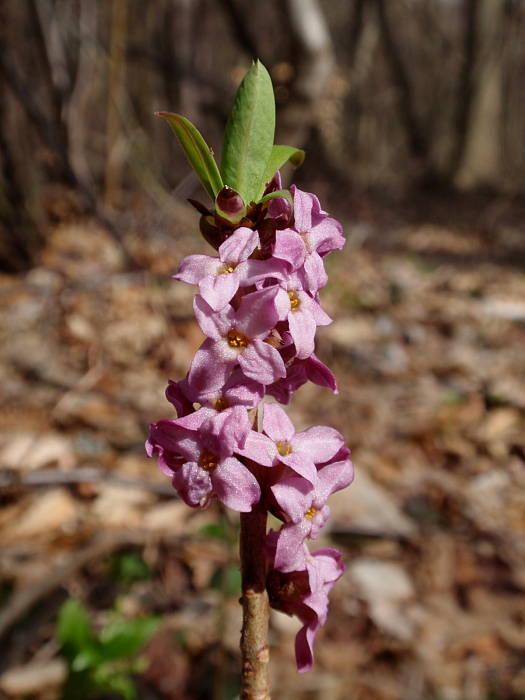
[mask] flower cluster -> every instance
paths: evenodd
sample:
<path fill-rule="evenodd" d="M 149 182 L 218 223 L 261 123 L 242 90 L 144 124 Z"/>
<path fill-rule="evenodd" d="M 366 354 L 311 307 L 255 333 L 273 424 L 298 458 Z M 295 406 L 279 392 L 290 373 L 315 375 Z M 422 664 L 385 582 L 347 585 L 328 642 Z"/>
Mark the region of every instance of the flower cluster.
<path fill-rule="evenodd" d="M 337 392 L 334 375 L 314 354 L 315 329 L 332 321 L 319 304 L 319 292 L 327 281 L 323 259 L 328 253 L 342 248 L 344 241 L 340 224 L 323 211 L 316 196 L 292 187 L 293 204 L 284 197 L 270 198 L 217 238 L 218 256 L 192 255 L 183 260 L 174 278 L 197 286 L 193 312 L 206 338 L 195 355 L 185 380 L 170 383 L 165 394 L 176 409 L 178 418 L 152 424 L 146 448 L 149 456 L 157 455 L 160 468 L 171 477 L 179 496 L 191 507 L 205 507 L 214 498 L 236 511 L 247 512 L 260 503 L 283 523 L 279 530 L 268 533 L 265 549 L 268 565 L 268 589 L 272 606 L 298 617 L 304 625 L 295 640 L 298 670 L 307 671 L 313 663 L 312 645 L 317 631 L 327 617 L 328 593 L 344 569 L 339 552 L 329 548 L 310 553 L 305 541 L 317 538 L 329 515 L 328 496 L 351 483 L 354 471 L 341 435 L 332 428 L 319 426 L 297 433 L 283 408 L 273 401 L 261 403 L 266 395 L 285 405 L 293 392 L 309 380 Z M 267 194 L 279 193 L 281 187 L 278 173 L 267 188 Z"/>

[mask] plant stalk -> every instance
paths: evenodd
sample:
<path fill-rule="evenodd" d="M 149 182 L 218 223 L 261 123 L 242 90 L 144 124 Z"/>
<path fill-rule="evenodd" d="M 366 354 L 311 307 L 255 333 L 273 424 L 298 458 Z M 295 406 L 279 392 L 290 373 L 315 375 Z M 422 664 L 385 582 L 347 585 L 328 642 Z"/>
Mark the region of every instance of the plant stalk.
<path fill-rule="evenodd" d="M 269 604 L 266 589 L 266 563 L 263 549 L 266 535 L 267 512 L 264 506 L 258 505 L 253 506 L 252 512 L 240 514 L 240 551 L 242 582 L 242 593 L 241 602 L 243 610 L 243 622 L 240 642 L 242 663 L 241 688 L 240 700 L 271 700 L 268 675 L 269 661 L 268 631 L 269 615 Z"/>

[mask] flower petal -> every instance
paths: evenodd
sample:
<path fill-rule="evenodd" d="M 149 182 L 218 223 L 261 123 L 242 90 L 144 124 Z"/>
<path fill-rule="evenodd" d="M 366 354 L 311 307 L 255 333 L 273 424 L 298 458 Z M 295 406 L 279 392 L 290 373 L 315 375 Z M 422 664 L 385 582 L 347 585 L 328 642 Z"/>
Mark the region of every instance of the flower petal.
<path fill-rule="evenodd" d="M 276 545 L 274 564 L 275 569 L 284 573 L 306 569 L 306 564 L 303 546 L 307 533 L 302 522 L 295 524 L 291 523 L 282 526 L 278 533 Z"/>
<path fill-rule="evenodd" d="M 168 401 L 173 404 L 179 417 L 184 416 L 193 411 L 192 401 L 187 395 L 188 386 L 187 379 L 177 382 L 170 380 L 168 381 L 168 385 L 165 392 L 165 395 Z"/>
<path fill-rule="evenodd" d="M 260 487 L 255 477 L 240 461 L 233 457 L 228 457 L 220 462 L 211 475 L 213 486 L 218 498 L 223 504 L 232 509 L 239 512 L 250 512 L 253 504 L 257 503 L 260 499 Z"/>
<path fill-rule="evenodd" d="M 323 262 L 318 253 L 314 251 L 306 257 L 302 271 L 304 281 L 303 283 L 306 289 L 314 293 L 323 288 L 327 284 L 328 279 Z"/>
<path fill-rule="evenodd" d="M 212 484 L 209 473 L 201 468 L 196 462 L 186 462 L 180 469 L 176 471 L 173 477 L 173 484 L 182 499 L 189 505 L 193 507 L 197 507 L 201 505 L 206 505 L 212 490 Z"/>
<path fill-rule="evenodd" d="M 313 646 L 317 632 L 320 626 L 321 625 L 309 626 L 305 625 L 298 632 L 295 639 L 295 652 L 297 669 L 299 673 L 304 673 L 310 671 L 313 665 L 314 661 Z"/>
<path fill-rule="evenodd" d="M 216 275 L 222 264 L 218 258 L 204 255 L 190 255 L 183 259 L 176 274 L 172 278 L 192 284 L 198 284 L 201 280 L 210 275 Z"/>
<path fill-rule="evenodd" d="M 314 490 L 310 482 L 300 477 L 289 477 L 278 482 L 271 487 L 272 492 L 277 502 L 282 509 L 290 518 L 293 523 L 302 523 L 305 514 L 311 506 L 314 494 Z"/>
<path fill-rule="evenodd" d="M 306 454 L 316 464 L 327 462 L 336 454 L 344 444 L 344 440 L 340 433 L 331 427 L 323 426 L 314 426 L 301 433 L 298 433 L 291 439 L 292 450 Z"/>
<path fill-rule="evenodd" d="M 314 487 L 318 481 L 318 472 L 314 462 L 304 453 L 292 452 L 290 454 L 283 456 L 279 456 L 280 461 L 288 466 L 297 474 L 310 482 Z"/>
<path fill-rule="evenodd" d="M 228 307 L 217 313 L 202 296 L 198 295 L 194 298 L 193 307 L 196 318 L 203 333 L 214 340 L 218 340 L 226 335 L 232 324 L 232 320 L 234 313 L 232 308 Z"/>
<path fill-rule="evenodd" d="M 247 260 L 259 243 L 259 235 L 256 231 L 246 227 L 240 227 L 230 236 L 223 242 L 219 248 L 219 255 L 221 260 L 225 263 L 232 263 L 236 264 L 243 261 Z"/>
<path fill-rule="evenodd" d="M 293 194 L 294 206 L 294 226 L 297 231 L 301 233 L 305 233 L 309 231 L 312 225 L 312 209 L 316 199 L 312 194 L 305 192 L 294 186 L 292 186 L 291 190 Z"/>
<path fill-rule="evenodd" d="M 235 272 L 215 275 L 206 277 L 200 282 L 199 287 L 200 295 L 214 311 L 221 311 L 231 300 L 237 291 L 239 284 L 239 275 Z"/>
<path fill-rule="evenodd" d="M 309 245 L 311 250 L 315 250 L 321 255 L 325 255 L 334 250 L 341 249 L 345 243 L 345 239 L 342 233 L 342 227 L 340 223 L 331 217 L 324 217 L 315 224 L 307 235 Z"/>
<path fill-rule="evenodd" d="M 237 448 L 234 452 L 253 461 L 263 466 L 273 466 L 277 459 L 277 450 L 273 441 L 261 433 L 256 432 L 252 430 L 248 435 L 243 449 Z"/>
<path fill-rule="evenodd" d="M 354 476 L 354 471 L 352 462 L 348 459 L 344 459 L 324 466 L 318 470 L 318 474 L 319 484 L 318 489 L 323 495 L 325 502 L 329 495 L 345 488 L 352 483 Z"/>
<path fill-rule="evenodd" d="M 239 364 L 244 374 L 249 378 L 266 385 L 271 384 L 279 378 L 286 376 L 286 370 L 282 358 L 277 350 L 269 344 L 259 340 L 254 340 L 238 357 Z"/>
<path fill-rule="evenodd" d="M 299 308 L 297 311 L 291 311 L 288 315 L 288 321 L 290 330 L 296 349 L 298 359 L 306 359 L 314 352 L 315 344 L 316 321 L 310 313 Z"/>
<path fill-rule="evenodd" d="M 287 266 L 285 262 L 274 258 L 264 259 L 265 260 L 251 259 L 247 260 L 239 265 L 236 270 L 241 280 L 240 286 L 248 286 L 254 284 L 260 281 L 273 278 L 278 280 L 282 280 L 286 279 L 287 270 Z"/>
<path fill-rule="evenodd" d="M 204 422 L 215 415 L 216 415 L 216 411 L 209 407 L 203 407 L 198 410 L 176 419 L 176 424 L 189 430 L 196 431 L 200 429 Z"/>
<path fill-rule="evenodd" d="M 266 403 L 264 406 L 263 421 L 263 428 L 265 433 L 275 442 L 289 442 L 295 434 L 295 429 L 293 424 L 285 411 L 281 407 L 274 403 Z"/>
<path fill-rule="evenodd" d="M 283 260 L 289 264 L 293 270 L 299 269 L 303 264 L 305 260 L 306 252 L 305 246 L 302 238 L 298 233 L 289 229 L 276 232 L 276 240 L 273 252 L 273 257 Z"/>
<path fill-rule="evenodd" d="M 313 354 L 304 361 L 304 367 L 307 379 L 319 386 L 330 388 L 336 395 L 338 392 L 336 378 L 328 367 L 323 363 Z"/>
<path fill-rule="evenodd" d="M 223 395 L 229 405 L 242 405 L 248 408 L 254 407 L 263 399 L 265 391 L 264 386 L 260 383 L 246 378 L 240 369 L 234 371 L 224 386 Z"/>
<path fill-rule="evenodd" d="M 227 342 L 222 339 L 217 341 L 207 338 L 194 355 L 188 375 L 188 384 L 193 390 L 205 396 L 222 388 L 231 370 L 238 361 L 238 352 L 230 347 Z"/>
<path fill-rule="evenodd" d="M 264 339 L 275 326 L 279 319 L 279 314 L 276 307 L 275 299 L 279 291 L 279 287 L 275 286 L 250 293 L 242 297 L 239 307 L 235 315 L 235 319 L 234 324 L 236 329 L 251 339 Z"/>
<path fill-rule="evenodd" d="M 196 433 L 178 425 L 175 421 L 166 420 L 162 420 L 154 424 L 150 425 L 150 431 L 149 442 L 153 445 L 158 445 L 166 451 L 171 453 L 176 456 L 182 456 L 188 460 L 193 461 L 198 459 L 200 454 L 200 442 Z"/>
<path fill-rule="evenodd" d="M 203 429 L 209 429 L 217 436 L 219 444 L 219 451 L 221 458 L 231 456 L 236 449 L 244 446 L 247 438 L 251 431 L 250 422 L 248 418 L 247 410 L 241 406 L 236 406 L 227 409 L 215 415 Z"/>

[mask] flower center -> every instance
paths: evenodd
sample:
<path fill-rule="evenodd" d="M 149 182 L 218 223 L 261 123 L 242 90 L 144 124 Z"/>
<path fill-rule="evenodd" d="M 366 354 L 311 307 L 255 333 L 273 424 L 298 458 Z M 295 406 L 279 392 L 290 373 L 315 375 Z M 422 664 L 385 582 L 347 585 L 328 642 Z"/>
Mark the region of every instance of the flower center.
<path fill-rule="evenodd" d="M 217 411 L 220 412 L 229 407 L 229 403 L 226 399 L 221 397 L 222 398 L 218 398 L 213 404 L 213 408 Z"/>
<path fill-rule="evenodd" d="M 300 301 L 298 297 L 296 292 L 292 290 L 291 289 L 288 293 L 291 305 L 291 311 L 295 312 L 296 311 L 297 311 L 300 305 Z"/>
<path fill-rule="evenodd" d="M 240 333 L 235 329 L 230 329 L 226 337 L 228 343 L 231 347 L 236 348 L 243 348 L 247 347 L 249 342 L 247 337 Z"/>
<path fill-rule="evenodd" d="M 312 506 L 305 512 L 304 517 L 309 519 L 313 519 L 313 518 L 317 512 L 317 510 L 316 508 Z"/>
<path fill-rule="evenodd" d="M 281 456 L 285 456 L 289 455 L 292 451 L 292 448 L 290 444 L 286 442 L 280 441 L 275 444 L 277 445 L 276 446 L 278 451 Z"/>
<path fill-rule="evenodd" d="M 218 463 L 218 457 L 213 453 L 207 450 L 206 450 L 200 455 L 199 465 L 203 470 L 208 471 L 213 471 L 217 467 Z"/>
<path fill-rule="evenodd" d="M 219 270 L 218 274 L 229 274 L 234 272 L 236 265 L 233 263 L 225 263 Z"/>

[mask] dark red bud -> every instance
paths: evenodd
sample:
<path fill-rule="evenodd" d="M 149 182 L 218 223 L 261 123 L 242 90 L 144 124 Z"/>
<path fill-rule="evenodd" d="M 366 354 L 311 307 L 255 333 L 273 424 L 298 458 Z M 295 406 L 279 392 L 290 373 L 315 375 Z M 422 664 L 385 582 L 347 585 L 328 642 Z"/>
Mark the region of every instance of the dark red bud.
<path fill-rule="evenodd" d="M 229 187 L 226 186 L 221 189 L 216 198 L 216 212 L 223 218 L 236 225 L 246 214 L 246 207 L 242 198 L 236 191 Z"/>
<path fill-rule="evenodd" d="M 225 214 L 237 214 L 246 207 L 241 197 L 235 190 L 225 185 L 222 190 L 218 194 L 216 198 L 216 206 Z"/>

